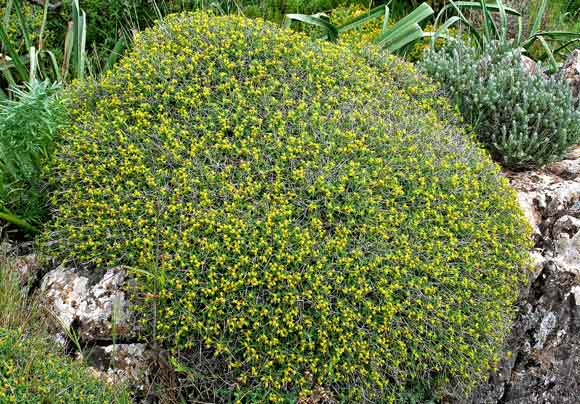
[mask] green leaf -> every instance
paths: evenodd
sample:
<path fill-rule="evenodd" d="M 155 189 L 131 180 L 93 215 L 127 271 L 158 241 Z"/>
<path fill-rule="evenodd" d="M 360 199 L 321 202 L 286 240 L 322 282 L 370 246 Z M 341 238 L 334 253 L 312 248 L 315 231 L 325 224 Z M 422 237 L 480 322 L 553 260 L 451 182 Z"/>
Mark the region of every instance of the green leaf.
<path fill-rule="evenodd" d="M 0 40 L 4 46 L 8 54 L 12 60 L 11 60 L 18 74 L 20 81 L 26 81 L 28 76 L 28 72 L 26 66 L 22 63 L 21 58 L 16 52 L 14 47 L 3 28 L 0 26 Z"/>
<path fill-rule="evenodd" d="M 401 38 L 401 33 L 409 34 L 417 39 L 417 33 L 415 25 L 418 27 L 421 32 L 419 38 L 422 37 L 422 31 L 418 25 L 418 23 L 434 14 L 433 10 L 427 3 L 422 3 L 422 4 L 405 17 L 398 21 L 394 26 L 377 36 L 374 41 L 375 44 L 383 46 L 390 43 L 391 44 Z"/>
<path fill-rule="evenodd" d="M 482 10 L 481 2 L 477 1 L 452 1 L 450 0 L 448 4 L 442 8 L 439 14 L 441 15 L 451 7 L 462 9 L 477 9 Z M 493 12 L 498 12 L 499 8 L 497 4 L 493 4 L 485 3 L 486 9 Z M 509 7 L 504 7 L 506 13 L 517 16 L 521 16 L 521 13 L 514 9 Z"/>
<path fill-rule="evenodd" d="M 575 38 L 565 43 L 559 47 L 554 50 L 553 53 L 555 55 L 559 54 L 562 51 L 567 48 L 571 45 L 575 44 L 576 42 L 580 42 L 580 38 Z"/>
<path fill-rule="evenodd" d="M 363 25 L 367 22 L 380 17 L 386 14 L 386 5 L 382 5 L 372 9 L 365 13 L 353 19 L 348 21 L 344 24 L 337 27 L 338 34 L 346 31 L 357 28 Z"/>
<path fill-rule="evenodd" d="M 14 2 L 14 5 L 18 21 L 18 24 L 20 27 L 26 48 L 29 49 L 31 46 L 31 42 L 30 42 L 28 30 L 26 24 L 26 20 L 23 15 L 22 12 L 20 2 L 19 0 L 18 0 Z"/>
<path fill-rule="evenodd" d="M 287 14 L 285 18 L 284 27 L 290 27 L 292 21 L 299 21 L 311 25 L 320 27 L 324 29 L 326 38 L 332 41 L 336 41 L 338 37 L 338 31 L 337 27 L 330 23 L 327 16 L 322 13 L 313 15 L 295 14 Z"/>
<path fill-rule="evenodd" d="M 114 47 L 111 51 L 106 61 L 105 66 L 103 71 L 106 71 L 113 67 L 113 66 L 119 58 L 120 57 L 122 52 L 126 47 L 126 41 L 124 37 L 121 37 L 116 43 Z"/>
<path fill-rule="evenodd" d="M 431 33 L 426 33 L 423 35 L 432 37 L 431 38 L 431 44 L 432 48 L 434 46 L 436 41 L 439 37 L 448 38 L 450 38 L 446 35 L 443 35 L 444 32 L 448 31 L 449 28 L 454 24 L 462 21 L 460 17 L 458 16 L 453 16 L 446 20 L 445 22 L 442 26 L 438 28 L 435 32 Z"/>
<path fill-rule="evenodd" d="M 5 208 L 4 211 L 0 213 L 0 219 L 12 224 L 16 225 L 22 229 L 31 233 L 37 233 L 40 231 L 36 227 L 30 224 L 26 221 L 9 212 Z"/>
<path fill-rule="evenodd" d="M 395 52 L 399 50 L 405 46 L 419 39 L 423 38 L 423 32 L 419 25 L 415 23 L 414 25 L 408 26 L 405 30 L 399 31 L 397 35 L 393 35 L 385 44 L 385 48 L 391 52 Z"/>
<path fill-rule="evenodd" d="M 507 36 L 508 29 L 507 24 L 507 14 L 505 10 L 505 6 L 503 4 L 502 0 L 497 0 L 497 4 L 499 9 L 500 19 L 500 25 L 501 23 L 500 32 L 501 40 L 504 41 L 506 40 Z"/>
<path fill-rule="evenodd" d="M 556 61 L 553 53 L 551 49 L 546 41 L 543 36 L 539 35 L 538 34 L 537 38 L 542 46 L 546 52 L 548 56 L 549 61 L 553 71 L 556 71 L 558 67 L 558 63 Z"/>
<path fill-rule="evenodd" d="M 532 24 L 529 36 L 533 36 L 537 33 L 539 29 L 544 15 L 546 10 L 547 4 L 547 0 L 541 0 L 541 2 L 537 11 L 536 15 Z"/>
<path fill-rule="evenodd" d="M 467 26 L 469 33 L 474 37 L 481 49 L 484 44 L 480 34 L 476 27 L 468 20 L 454 1 L 450 0 L 448 7 L 453 7 L 456 12 L 461 20 L 461 23 Z M 438 25 L 439 18 L 445 14 L 443 14 L 446 8 L 445 6 L 437 16 L 435 20 L 435 27 L 439 26 Z"/>

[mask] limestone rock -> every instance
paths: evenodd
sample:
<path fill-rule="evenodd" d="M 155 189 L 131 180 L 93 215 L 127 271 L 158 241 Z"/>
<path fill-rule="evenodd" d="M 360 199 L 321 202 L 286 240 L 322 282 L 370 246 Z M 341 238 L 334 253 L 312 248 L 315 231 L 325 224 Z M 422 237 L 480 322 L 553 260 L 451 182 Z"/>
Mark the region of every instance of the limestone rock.
<path fill-rule="evenodd" d="M 561 233 L 554 241 L 555 249 L 554 262 L 560 270 L 567 271 L 580 275 L 580 233 L 577 233 L 572 236 L 566 233 Z"/>
<path fill-rule="evenodd" d="M 35 254 L 28 254 L 30 255 L 16 257 L 13 262 L 14 262 L 14 269 L 18 272 L 20 279 L 21 285 L 26 285 L 36 280 L 41 270 L 42 269 L 37 257 Z"/>
<path fill-rule="evenodd" d="M 525 73 L 529 75 L 540 75 L 544 77 L 547 77 L 543 71 L 539 69 L 539 68 L 536 62 L 532 59 L 524 55 L 521 55 L 521 57 L 522 67 Z"/>
<path fill-rule="evenodd" d="M 119 338 L 131 338 L 135 336 L 137 331 L 134 317 L 130 311 L 127 296 L 123 289 L 127 281 L 127 272 L 125 268 L 119 267 L 110 269 L 99 279 L 95 282 L 87 276 L 83 276 L 75 269 L 61 266 L 46 274 L 42 281 L 41 290 L 44 299 L 48 307 L 55 315 L 65 328 L 76 327 L 82 341 L 111 340 L 114 331 Z"/>
<path fill-rule="evenodd" d="M 134 386 L 142 386 L 150 374 L 150 365 L 151 353 L 149 352 L 146 344 L 137 343 L 131 344 L 113 344 L 105 346 L 95 346 L 90 349 L 87 359 L 88 363 L 99 372 L 98 374 L 107 381 L 115 383 L 120 381 L 129 383 Z"/>
<path fill-rule="evenodd" d="M 518 199 L 535 231 L 536 248 L 531 252 L 534 268 L 530 273 L 528 287 L 524 289 L 518 302 L 518 313 L 504 347 L 504 354 L 495 371 L 466 399 L 451 402 L 477 404 L 578 404 L 580 387 L 580 178 L 578 168 L 580 164 L 580 149 L 567 156 L 568 160 L 539 171 L 516 173 L 506 173 L 512 186 L 518 191 Z"/>
<path fill-rule="evenodd" d="M 580 89 L 580 49 L 575 49 L 571 54 L 560 70 L 556 73 L 555 77 L 558 79 L 563 79 L 567 81 L 570 85 L 575 102 L 577 108 L 579 103 Z"/>

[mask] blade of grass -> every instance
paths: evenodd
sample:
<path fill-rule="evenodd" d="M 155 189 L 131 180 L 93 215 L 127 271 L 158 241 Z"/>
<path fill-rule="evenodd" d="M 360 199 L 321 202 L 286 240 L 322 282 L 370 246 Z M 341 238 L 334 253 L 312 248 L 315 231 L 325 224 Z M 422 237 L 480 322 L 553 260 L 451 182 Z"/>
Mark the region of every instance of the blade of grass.
<path fill-rule="evenodd" d="M 32 46 L 32 47 L 29 48 L 29 82 L 32 83 L 36 78 L 36 71 L 38 66 L 37 59 L 37 55 L 36 48 Z"/>
<path fill-rule="evenodd" d="M 0 219 L 15 225 L 31 233 L 38 233 L 39 229 L 34 226 L 12 214 L 4 209 L 4 211 L 0 211 Z"/>
<path fill-rule="evenodd" d="M 8 54 L 11 58 L 14 65 L 15 69 L 18 74 L 20 80 L 24 82 L 27 78 L 28 74 L 26 66 L 23 64 L 20 57 L 16 52 L 11 42 L 6 33 L 2 27 L 0 27 L 0 40 L 4 46 Z"/>
<path fill-rule="evenodd" d="M 507 33 L 508 29 L 507 24 L 507 14 L 504 6 L 502 0 L 497 0 L 497 4 L 499 9 L 500 19 L 500 36 L 503 43 L 507 38 Z"/>
<path fill-rule="evenodd" d="M 551 49 L 546 41 L 543 36 L 539 35 L 538 34 L 537 38 L 542 46 L 546 52 L 547 53 L 550 64 L 552 67 L 553 71 L 557 70 L 558 66 L 558 65 L 554 57 L 553 53 Z"/>
<path fill-rule="evenodd" d="M 542 20 L 546 10 L 547 4 L 547 0 L 541 0 L 541 1 L 536 14 L 533 21 L 530 32 L 529 36 L 531 36 L 535 35 L 538 31 L 540 27 Z"/>
<path fill-rule="evenodd" d="M 47 21 L 48 9 L 49 1 L 45 0 L 44 4 L 43 15 L 40 31 L 39 36 L 37 47 L 39 51 L 43 49 L 44 45 L 43 41 L 44 37 L 44 34 Z"/>
<path fill-rule="evenodd" d="M 8 26 L 9 26 L 12 9 L 13 4 L 14 0 L 8 0 L 4 8 L 3 23 L 3 27 L 5 31 L 8 30 Z"/>
<path fill-rule="evenodd" d="M 14 3 L 14 6 L 16 14 L 18 20 L 18 24 L 20 27 L 24 41 L 24 43 L 27 50 L 31 47 L 31 43 L 29 33 L 26 25 L 26 21 L 22 13 L 20 2 L 20 0 L 16 0 Z"/>
<path fill-rule="evenodd" d="M 567 42 L 554 50 L 553 53 L 555 55 L 559 54 L 562 50 L 566 49 L 567 47 L 576 43 L 576 42 L 580 42 L 580 38 L 575 38 L 577 39 L 573 39 Z"/>
<path fill-rule="evenodd" d="M 389 5 L 385 5 L 385 12 L 384 16 L 383 21 L 381 32 L 383 32 L 387 31 L 388 27 L 389 20 L 390 14 L 390 10 L 388 6 Z"/>
<path fill-rule="evenodd" d="M 449 3 L 442 8 L 439 14 L 441 14 L 447 10 L 452 7 L 462 9 L 477 9 L 481 10 L 482 9 L 480 1 L 453 1 L 449 0 Z M 514 9 L 510 7 L 504 7 L 506 13 L 512 15 L 521 16 L 521 13 Z M 499 8 L 496 4 L 490 3 L 492 4 L 486 3 L 486 7 L 489 11 L 494 12 L 498 12 Z"/>
<path fill-rule="evenodd" d="M 120 57 L 122 52 L 126 47 L 126 41 L 124 37 L 121 37 L 117 42 L 114 47 L 111 51 L 106 61 L 103 72 L 104 71 L 106 71 L 113 67 L 113 66 L 119 58 Z"/>
<path fill-rule="evenodd" d="M 52 51 L 47 50 L 43 50 L 39 53 L 39 57 L 45 54 L 47 54 L 51 63 L 51 65 L 53 69 L 54 77 L 57 79 L 54 81 L 60 82 L 63 80 L 62 79 L 59 67 L 55 56 Z"/>
<path fill-rule="evenodd" d="M 467 27 L 468 31 L 475 39 L 480 48 L 483 47 L 483 41 L 479 32 L 473 24 L 468 20 L 454 1 L 450 0 L 448 7 L 453 7 L 455 11 L 461 19 L 461 23 Z M 437 16 L 435 20 L 434 26 L 437 27 L 438 25 L 438 21 L 445 11 L 446 7 L 445 6 Z"/>
<path fill-rule="evenodd" d="M 62 82 L 66 81 L 68 75 L 73 44 L 73 22 L 69 20 L 67 33 L 65 39 L 63 62 L 61 68 L 61 72 Z"/>

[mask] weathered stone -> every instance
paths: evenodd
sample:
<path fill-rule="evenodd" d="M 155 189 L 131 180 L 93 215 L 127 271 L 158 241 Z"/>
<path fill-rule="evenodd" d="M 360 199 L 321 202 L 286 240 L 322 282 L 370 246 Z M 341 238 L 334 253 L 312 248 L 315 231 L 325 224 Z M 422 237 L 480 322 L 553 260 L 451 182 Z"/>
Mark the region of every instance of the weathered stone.
<path fill-rule="evenodd" d="M 580 233 L 576 233 L 572 237 L 566 233 L 560 233 L 554 241 L 555 251 L 554 258 L 554 262 L 560 270 L 571 272 L 580 275 Z"/>
<path fill-rule="evenodd" d="M 535 202 L 535 198 L 536 196 L 530 193 L 518 192 L 517 195 L 517 199 L 522 210 L 532 229 L 534 236 L 537 236 L 541 234 L 539 226 L 542 220 L 541 213 L 537 208 Z"/>
<path fill-rule="evenodd" d="M 570 160 L 567 159 L 562 161 L 555 163 L 546 167 L 546 170 L 560 177 L 567 179 L 576 179 L 580 174 L 580 159 Z"/>
<path fill-rule="evenodd" d="M 562 216 L 555 221 L 552 228 L 552 236 L 555 238 L 559 237 L 563 233 L 565 233 L 572 237 L 580 230 L 580 220 L 573 216 L 566 215 Z"/>
<path fill-rule="evenodd" d="M 14 265 L 14 269 L 18 272 L 20 279 L 22 285 L 26 285 L 36 280 L 42 268 L 38 261 L 36 254 L 29 254 L 29 255 L 17 257 L 13 260 Z"/>
<path fill-rule="evenodd" d="M 521 59 L 522 67 L 523 69 L 526 74 L 535 76 L 536 75 L 540 75 L 547 78 L 547 75 L 539 68 L 537 63 L 532 59 L 524 55 L 521 55 Z"/>
<path fill-rule="evenodd" d="M 147 351 L 147 345 L 140 343 L 132 344 L 114 344 L 106 346 L 96 346 L 91 348 L 86 359 L 91 366 L 98 370 L 101 377 L 111 382 L 117 382 L 122 381 L 138 387 L 143 385 L 149 375 L 151 354 Z"/>
<path fill-rule="evenodd" d="M 575 105 L 577 108 L 579 104 L 580 88 L 580 49 L 575 49 L 571 54 L 560 70 L 556 73 L 555 77 L 558 79 L 562 79 L 567 81 L 570 86 L 572 91 L 572 95 L 575 101 Z"/>
<path fill-rule="evenodd" d="M 69 328 L 74 325 L 83 341 L 110 340 L 114 332 L 118 338 L 133 338 L 136 334 L 136 326 L 134 317 L 129 310 L 127 296 L 123 289 L 127 280 L 126 268 L 118 267 L 110 269 L 93 285 L 88 277 L 80 275 L 75 269 L 67 268 L 61 266 L 45 275 L 42 281 L 41 290 L 48 307 L 59 320 L 62 326 Z"/>
<path fill-rule="evenodd" d="M 572 160 L 556 169 L 548 167 L 545 171 L 518 173 L 507 173 L 512 185 L 519 192 L 518 199 L 529 221 L 536 230 L 536 249 L 531 253 L 535 268 L 530 274 L 529 287 L 523 290 L 518 303 L 518 315 L 513 324 L 511 332 L 505 342 L 504 355 L 497 367 L 486 382 L 481 384 L 468 399 L 456 402 L 475 404 L 576 404 L 580 403 L 580 288 L 580 180 L 572 168 L 579 166 L 580 153 L 567 155 Z"/>

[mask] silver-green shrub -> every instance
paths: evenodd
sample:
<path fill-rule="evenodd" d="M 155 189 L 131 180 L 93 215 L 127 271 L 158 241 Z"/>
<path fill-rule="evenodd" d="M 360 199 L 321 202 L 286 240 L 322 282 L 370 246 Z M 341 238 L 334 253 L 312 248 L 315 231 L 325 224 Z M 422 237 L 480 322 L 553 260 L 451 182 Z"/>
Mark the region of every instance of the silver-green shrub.
<path fill-rule="evenodd" d="M 566 83 L 538 74 L 527 73 L 522 67 L 521 52 L 513 49 L 507 44 L 494 43 L 481 54 L 476 50 L 462 43 L 455 43 L 442 49 L 428 52 L 423 63 L 423 68 L 446 88 L 466 120 L 472 124 L 479 138 L 488 148 L 496 160 L 508 167 L 518 169 L 544 165 L 559 159 L 567 152 L 570 147 L 580 141 L 580 111 L 574 109 L 570 89 Z"/>

